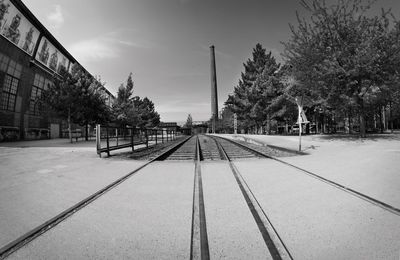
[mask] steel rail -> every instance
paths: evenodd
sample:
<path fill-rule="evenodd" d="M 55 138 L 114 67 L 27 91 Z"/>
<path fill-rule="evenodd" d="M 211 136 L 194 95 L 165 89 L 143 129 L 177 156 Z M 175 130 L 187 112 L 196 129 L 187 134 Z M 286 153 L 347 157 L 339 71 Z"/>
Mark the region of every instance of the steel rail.
<path fill-rule="evenodd" d="M 205 212 L 203 192 L 202 184 L 201 169 L 200 160 L 201 162 L 201 156 L 199 139 L 196 135 L 196 139 L 195 168 L 194 185 L 193 194 L 192 224 L 191 242 L 190 259 L 196 259 L 206 260 L 210 259 L 207 233 Z"/>
<path fill-rule="evenodd" d="M 219 149 L 222 154 L 223 158 L 228 161 L 233 174 L 245 199 L 246 202 L 254 218 L 261 233 L 265 243 L 273 259 L 277 260 L 284 259 L 293 259 L 290 253 L 274 227 L 246 182 L 243 178 L 239 171 L 229 157 L 226 151 L 216 138 L 212 137 L 216 142 Z"/>
<path fill-rule="evenodd" d="M 400 216 L 400 209 L 393 206 L 384 202 L 371 197 L 365 194 L 355 190 L 351 188 L 336 182 L 323 177 L 317 174 L 282 160 L 272 156 L 263 153 L 245 145 L 230 139 L 219 136 L 215 138 L 220 138 L 228 141 L 244 148 L 252 151 L 266 158 L 272 159 L 285 165 L 294 168 L 307 175 L 325 183 L 334 187 L 350 194 L 358 198 L 368 202 L 394 214 Z"/>
<path fill-rule="evenodd" d="M 171 153 L 176 148 L 182 145 L 190 139 L 190 136 L 180 142 L 172 146 L 167 150 L 155 158 L 149 161 L 133 171 L 127 174 L 82 200 L 79 202 L 38 226 L 23 235 L 0 248 L 0 260 L 5 258 L 20 248 L 36 238 L 54 227 L 58 224 L 74 214 L 78 211 L 97 199 L 98 198 L 117 186 L 142 169 L 150 164 L 154 162 L 160 157 L 165 156 L 165 154 Z"/>

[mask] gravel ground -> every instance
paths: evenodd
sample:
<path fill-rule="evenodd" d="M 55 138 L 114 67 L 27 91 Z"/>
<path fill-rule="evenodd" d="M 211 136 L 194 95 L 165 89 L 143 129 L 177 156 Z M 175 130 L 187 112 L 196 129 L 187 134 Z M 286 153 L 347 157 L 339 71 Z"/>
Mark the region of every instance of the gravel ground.
<path fill-rule="evenodd" d="M 275 147 L 277 146 L 271 147 L 270 145 L 260 142 L 258 142 L 252 139 L 243 137 L 243 140 L 238 138 L 234 140 L 239 143 L 247 146 L 268 156 L 277 157 L 287 157 L 301 155 L 303 154 L 296 151 L 280 147 Z"/>

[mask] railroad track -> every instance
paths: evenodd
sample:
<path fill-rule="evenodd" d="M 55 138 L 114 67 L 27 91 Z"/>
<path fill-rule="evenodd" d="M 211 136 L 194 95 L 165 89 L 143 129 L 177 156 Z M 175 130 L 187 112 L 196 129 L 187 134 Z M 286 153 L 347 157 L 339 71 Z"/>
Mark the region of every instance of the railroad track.
<path fill-rule="evenodd" d="M 224 160 L 228 161 L 233 174 L 247 203 L 250 210 L 255 220 L 273 259 L 292 259 L 290 253 L 271 222 L 269 220 L 267 215 L 260 205 L 249 187 L 234 164 L 234 160 L 246 158 L 265 158 L 272 159 L 284 165 L 295 169 L 302 173 L 307 175 L 347 193 L 381 208 L 392 213 L 400 216 L 400 209 L 390 205 L 338 183 L 325 178 L 315 173 L 286 162 L 268 154 L 262 149 L 255 149 L 247 145 L 225 138 L 213 136 L 214 137 L 199 136 L 197 157 L 194 159 L 197 161 L 196 168 L 200 167 L 199 160 Z M 203 222 L 205 223 L 205 218 Z M 200 180 L 201 182 L 201 173 Z"/>
<path fill-rule="evenodd" d="M 250 188 L 235 165 L 235 160 L 252 159 L 256 160 L 266 158 L 275 160 L 289 167 L 294 168 L 300 172 L 366 201 L 374 205 L 382 208 L 396 215 L 400 215 L 400 210 L 392 206 L 349 188 L 306 170 L 283 161 L 266 153 L 259 149 L 255 149 L 247 145 L 221 137 L 200 135 L 187 138 L 169 148 L 169 149 L 140 167 L 79 202 L 78 203 L 8 244 L 0 248 L 0 259 L 3 259 L 39 236 L 48 231 L 81 209 L 85 207 L 138 172 L 145 167 L 156 161 L 193 161 L 194 165 L 194 173 L 191 238 L 190 245 L 190 259 L 210 259 L 210 253 L 208 241 L 205 205 L 203 194 L 203 187 L 201 169 L 202 165 L 202 161 L 213 161 L 220 160 L 228 163 L 237 184 L 250 212 L 256 223 L 264 242 L 270 253 L 272 259 L 293 259 L 287 247 L 268 217 L 268 215 L 261 206 Z"/>
<path fill-rule="evenodd" d="M 207 227 L 205 215 L 205 210 L 203 194 L 201 170 L 201 161 L 206 160 L 222 160 L 227 161 L 248 206 L 252 214 L 267 247 L 273 259 L 292 259 L 291 255 L 275 229 L 248 186 L 235 166 L 232 160 L 248 158 L 263 158 L 260 154 L 252 150 L 223 139 L 212 138 L 201 135 L 191 139 L 168 157 L 164 158 L 166 160 L 188 160 L 191 156 L 195 163 L 195 179 L 193 197 L 192 228 L 191 250 L 190 259 L 209 259 L 210 257 L 207 233 Z"/>
<path fill-rule="evenodd" d="M 91 203 L 109 191 L 116 187 L 141 170 L 152 163 L 163 159 L 167 157 L 171 154 L 177 150 L 182 146 L 189 140 L 194 138 L 186 138 L 181 141 L 175 144 L 174 144 L 161 154 L 155 158 L 149 161 L 138 168 L 113 182 L 77 203 L 76 204 L 38 226 L 23 235 L 12 241 L 0 248 L 0 260 L 5 258 L 14 252 L 39 236 L 53 228 L 57 225 L 71 216 Z"/>
<path fill-rule="evenodd" d="M 282 164 L 295 169 L 299 172 L 307 175 L 327 184 L 345 192 L 370 203 L 392 213 L 396 215 L 400 216 L 400 209 L 381 201 L 364 194 L 346 186 L 323 177 L 320 175 L 297 166 L 284 161 L 280 159 L 265 153 L 262 148 L 255 149 L 247 145 L 242 143 L 244 142 L 239 142 L 221 137 L 215 137 L 214 135 L 213 139 L 218 140 L 222 143 L 228 142 L 229 143 L 234 144 L 246 150 L 252 151 L 254 153 L 260 156 L 260 157 L 272 159 Z"/>
<path fill-rule="evenodd" d="M 214 139 L 219 147 L 222 154 L 223 159 L 228 161 L 233 174 L 237 182 L 256 223 L 260 231 L 266 245 L 273 259 L 293 259 L 290 253 L 271 222 L 252 192 L 250 188 L 245 181 L 239 171 L 233 163 L 232 159 L 243 158 L 251 158 L 255 156 L 260 157 L 258 153 L 244 147 L 241 147 L 225 139 L 219 139 L 221 140 Z"/>

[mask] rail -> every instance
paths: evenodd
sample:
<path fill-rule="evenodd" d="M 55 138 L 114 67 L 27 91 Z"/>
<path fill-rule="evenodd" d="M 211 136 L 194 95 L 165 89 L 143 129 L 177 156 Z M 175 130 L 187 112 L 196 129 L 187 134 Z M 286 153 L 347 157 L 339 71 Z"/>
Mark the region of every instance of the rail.
<path fill-rule="evenodd" d="M 17 250 L 51 229 L 56 226 L 63 221 L 74 214 L 94 201 L 129 178 L 134 175 L 141 170 L 152 163 L 159 160 L 160 157 L 166 157 L 189 139 L 188 137 L 181 140 L 177 143 L 168 148 L 155 158 L 143 164 L 134 170 L 121 177 L 99 190 L 90 195 L 69 208 L 65 210 L 31 230 L 16 239 L 1 247 L 0 244 L 0 259 L 4 259 Z"/>
<path fill-rule="evenodd" d="M 400 208 L 390 205 L 382 201 L 378 200 L 358 191 L 346 186 L 326 178 L 313 172 L 307 170 L 285 161 L 270 155 L 265 154 L 265 153 L 252 148 L 238 142 L 234 140 L 219 136 L 217 137 L 212 137 L 220 139 L 225 140 L 245 149 L 250 150 L 259 155 L 266 158 L 272 159 L 289 167 L 296 169 L 300 172 L 318 180 L 352 195 L 390 212 L 396 215 L 400 216 Z"/>

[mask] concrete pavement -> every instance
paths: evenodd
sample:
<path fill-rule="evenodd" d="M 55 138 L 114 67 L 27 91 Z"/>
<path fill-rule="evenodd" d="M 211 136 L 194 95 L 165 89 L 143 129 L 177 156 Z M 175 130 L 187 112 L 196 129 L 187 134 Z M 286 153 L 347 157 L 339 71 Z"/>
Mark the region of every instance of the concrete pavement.
<path fill-rule="evenodd" d="M 74 259 L 78 258 L 175 259 L 188 259 L 190 254 L 191 220 L 193 192 L 194 162 L 158 162 L 147 167 L 55 227 L 11 255 L 10 259 Z M 295 259 L 397 259 L 400 251 L 400 220 L 398 216 L 272 160 L 251 160 L 238 160 L 234 162 L 290 252 Z M 0 225 L 3 244 L 22 234 L 107 184 L 145 163 L 115 158 L 99 158 L 92 147 L 53 147 L 22 148 L 14 147 L 0 148 Z M 365 189 L 368 195 L 375 196 L 398 205 L 398 183 L 396 178 L 398 144 L 396 140 L 358 143 L 306 139 L 305 144 L 311 149 L 308 155 L 282 159 L 347 184 L 354 188 Z M 267 248 L 227 163 L 222 161 L 202 162 L 203 189 L 208 237 L 211 258 L 241 259 L 245 258 L 264 259 L 270 257 Z M 291 138 L 279 137 L 283 144 L 295 143 Z M 374 165 L 387 166 L 382 173 L 376 173 Z M 351 161 L 352 156 L 359 160 Z"/>
<path fill-rule="evenodd" d="M 272 259 L 260 232 L 234 177 L 226 161 L 220 161 L 218 162 L 206 162 L 202 163 L 203 190 L 206 216 L 208 237 L 211 259 Z"/>
<path fill-rule="evenodd" d="M 350 194 L 326 184 L 300 172 L 274 161 L 267 160 L 253 161 L 250 168 L 248 162 L 235 162 L 236 165 L 284 242 L 294 259 L 395 259 L 399 256 L 400 242 L 400 217 L 396 215 Z"/>
<path fill-rule="evenodd" d="M 135 161 L 102 159 L 98 157 L 93 147 L 76 147 L 67 145 L 63 147 L 56 140 L 51 143 L 60 147 L 42 147 L 47 144 L 42 141 L 37 142 L 38 147 L 29 147 L 25 148 L 15 147 L 0 147 L 0 228 L 1 232 L 0 239 L 0 248 L 8 243 L 51 218 L 115 180 L 141 166 L 145 162 Z M 15 146 L 23 144 L 14 143 Z"/>
<path fill-rule="evenodd" d="M 145 168 L 129 179 L 54 228 L 30 243 L 12 255 L 9 259 L 80 259 L 84 258 L 99 259 L 188 259 L 190 255 L 191 221 L 194 172 L 194 164 L 190 162 L 184 163 L 180 162 L 154 163 Z"/>

